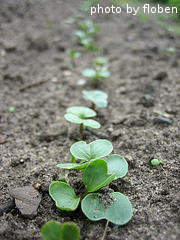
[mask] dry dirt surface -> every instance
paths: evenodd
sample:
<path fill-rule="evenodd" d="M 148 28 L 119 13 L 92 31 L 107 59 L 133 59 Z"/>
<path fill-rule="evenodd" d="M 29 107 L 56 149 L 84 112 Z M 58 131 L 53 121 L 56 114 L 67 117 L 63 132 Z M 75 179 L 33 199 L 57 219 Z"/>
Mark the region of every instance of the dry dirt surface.
<path fill-rule="evenodd" d="M 125 14 L 94 15 L 93 19 L 102 28 L 96 40 L 101 52 L 87 52 L 78 43 L 73 33 L 79 20 L 75 17 L 79 12 L 82 1 L 61 0 L 7 0 L 0 3 L 0 126 L 0 240 L 41 240 L 40 231 L 43 224 L 49 220 L 57 220 L 61 222 L 70 221 L 76 222 L 81 231 L 81 239 L 98 240 L 102 237 L 106 221 L 92 222 L 85 217 L 79 208 L 74 212 L 66 212 L 58 210 L 48 193 L 49 184 L 53 181 L 64 175 L 64 171 L 57 168 L 55 164 L 71 161 L 69 149 L 72 144 L 80 139 L 77 128 L 66 122 L 63 116 L 67 107 L 77 105 L 89 106 L 80 93 L 84 89 L 93 89 L 87 81 L 83 83 L 81 72 L 85 67 L 90 67 L 95 56 L 103 55 L 108 58 L 111 77 L 101 82 L 99 89 L 109 93 L 109 104 L 107 108 L 98 110 L 98 119 L 103 127 L 95 132 L 113 142 L 114 152 L 125 157 L 129 164 L 129 172 L 123 180 L 116 180 L 108 187 L 115 191 L 119 191 L 128 196 L 132 203 L 134 211 L 133 219 L 126 225 L 121 227 L 109 223 L 106 240 L 175 240 L 180 239 L 179 225 L 180 217 L 179 208 L 180 204 L 178 180 L 179 164 L 179 138 L 178 127 L 180 91 L 180 37 L 163 29 L 152 18 L 145 23 L 137 17 L 129 16 Z M 42 198 L 37 211 L 31 218 L 23 217 L 15 205 L 10 193 L 15 188 L 36 185 Z M 71 48 L 78 49 L 83 53 L 73 69 L 70 65 L 70 60 L 66 51 Z M 152 167 L 149 161 L 153 158 L 157 158 L 164 162 L 163 166 Z M 86 141 L 90 142 L 98 138 L 92 134 L 86 131 Z M 79 174 L 74 179 L 72 184 L 79 190 Z M 76 21 L 73 25 L 65 23 L 70 16 Z M 170 47 L 174 47 L 175 53 L 171 54 L 166 51 Z M 12 114 L 9 110 L 9 106 L 14 106 L 15 110 Z M 86 18 L 92 18 L 89 13 Z"/>

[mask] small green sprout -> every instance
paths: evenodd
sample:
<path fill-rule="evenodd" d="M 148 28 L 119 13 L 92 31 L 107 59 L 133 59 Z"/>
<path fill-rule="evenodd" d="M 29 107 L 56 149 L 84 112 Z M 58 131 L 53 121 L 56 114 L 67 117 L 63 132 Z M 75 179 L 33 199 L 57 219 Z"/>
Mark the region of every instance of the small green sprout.
<path fill-rule="evenodd" d="M 75 61 L 75 59 L 79 58 L 81 56 L 81 52 L 77 51 L 73 49 L 69 49 L 68 52 L 69 56 L 70 54 L 71 62 L 72 66 L 75 67 L 76 66 Z"/>
<path fill-rule="evenodd" d="M 175 53 L 175 49 L 171 47 L 167 49 L 167 52 L 171 54 L 174 54 Z"/>
<path fill-rule="evenodd" d="M 67 222 L 62 224 L 56 221 L 48 221 L 50 222 L 45 223 L 42 228 L 41 231 L 42 240 L 79 240 L 80 238 L 80 231 L 76 224 L 75 224 L 72 222 Z"/>
<path fill-rule="evenodd" d="M 96 112 L 93 110 L 87 107 L 75 106 L 73 107 L 71 107 L 66 110 L 66 114 L 64 116 L 67 121 L 77 124 L 80 124 L 80 134 L 82 138 L 83 136 L 83 134 L 84 126 L 92 128 L 97 129 L 101 127 L 100 123 L 94 120 L 90 119 L 85 119 L 88 118 L 94 117 L 96 116 Z"/>
<path fill-rule="evenodd" d="M 93 35 L 100 31 L 100 27 L 98 25 L 94 25 L 92 21 L 90 20 L 87 20 L 83 21 L 79 23 L 78 24 L 79 28 L 83 31 L 88 35 Z"/>
<path fill-rule="evenodd" d="M 9 110 L 10 113 L 14 113 L 15 109 L 15 107 L 14 106 L 10 106 L 9 109 Z"/>
<path fill-rule="evenodd" d="M 82 75 L 86 77 L 91 79 L 92 83 L 93 86 L 96 87 L 97 87 L 99 79 L 105 79 L 109 77 L 110 77 L 110 73 L 108 69 L 104 67 L 96 67 L 95 69 L 91 68 L 93 69 L 89 68 L 85 69 L 82 71 Z"/>
<path fill-rule="evenodd" d="M 97 191 L 106 186 L 114 180 L 122 178 L 127 174 L 128 170 L 128 164 L 126 160 L 118 154 L 114 154 L 110 156 L 105 159 L 101 159 L 108 155 L 112 152 L 113 148 L 112 144 L 108 140 L 100 139 L 87 144 L 85 141 L 80 141 L 75 143 L 71 146 L 70 151 L 73 157 L 72 163 L 59 164 L 56 166 L 63 169 L 74 170 L 78 170 L 82 171 L 82 181 L 85 187 L 85 191 L 84 198 L 80 199 L 76 194 L 72 187 L 67 183 L 60 181 L 56 181 L 50 184 L 49 193 L 52 198 L 56 203 L 56 206 L 62 210 L 74 211 L 78 206 L 81 200 L 81 208 L 83 212 L 87 218 L 93 221 L 97 221 L 103 219 L 119 225 L 123 225 L 130 221 L 132 217 L 133 213 L 132 206 L 128 198 L 124 195 L 118 192 L 113 192 L 107 196 Z"/>
<path fill-rule="evenodd" d="M 107 59 L 104 57 L 97 57 L 96 59 L 95 57 L 94 63 L 97 65 L 102 66 L 106 64 L 107 64 Z"/>
<path fill-rule="evenodd" d="M 164 163 L 160 160 L 156 159 L 152 159 L 151 162 L 152 165 L 155 166 L 162 164 Z"/>
<path fill-rule="evenodd" d="M 108 96 L 105 92 L 98 90 L 92 90 L 90 91 L 84 90 L 82 91 L 84 99 L 91 101 L 91 109 L 95 110 L 95 106 L 99 107 L 100 108 L 101 108 L 107 107 L 107 100 Z"/>
<path fill-rule="evenodd" d="M 94 37 L 96 33 L 100 30 L 100 27 L 98 25 L 94 25 L 92 21 L 90 20 L 87 20 L 83 21 L 78 24 L 79 28 L 80 29 L 75 31 L 75 35 L 79 38 L 80 44 L 84 46 L 87 50 L 94 51 L 98 50 L 98 49 L 94 43 Z"/>

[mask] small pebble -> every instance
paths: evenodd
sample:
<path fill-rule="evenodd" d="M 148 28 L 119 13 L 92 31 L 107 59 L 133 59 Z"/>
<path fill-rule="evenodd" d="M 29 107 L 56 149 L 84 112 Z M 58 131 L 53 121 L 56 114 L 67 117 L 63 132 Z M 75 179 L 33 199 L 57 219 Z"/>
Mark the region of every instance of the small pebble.
<path fill-rule="evenodd" d="M 163 80 L 168 77 L 168 76 L 167 72 L 163 71 L 161 72 L 159 72 L 159 73 L 155 75 L 153 79 L 156 80 L 162 81 Z"/>
<path fill-rule="evenodd" d="M 37 215 L 37 210 L 41 201 L 41 196 L 37 190 L 36 190 L 31 186 L 27 186 L 23 187 L 20 187 L 13 189 L 10 190 L 10 194 L 14 199 L 15 197 L 15 202 L 16 206 L 24 217 L 26 218 L 30 218 L 31 219 Z"/>

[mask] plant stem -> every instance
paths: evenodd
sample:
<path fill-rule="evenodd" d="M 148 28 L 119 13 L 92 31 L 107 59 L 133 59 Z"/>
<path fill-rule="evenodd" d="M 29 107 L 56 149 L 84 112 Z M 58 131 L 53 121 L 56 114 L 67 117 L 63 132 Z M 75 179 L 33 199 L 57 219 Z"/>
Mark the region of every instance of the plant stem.
<path fill-rule="evenodd" d="M 103 235 L 102 240 L 105 240 L 105 238 L 108 226 L 109 222 L 108 220 L 107 220 L 105 228 Z"/>
<path fill-rule="evenodd" d="M 80 126 L 80 134 L 82 139 L 83 139 L 83 135 L 84 129 L 83 123 L 81 123 Z"/>
<path fill-rule="evenodd" d="M 91 104 L 91 109 L 95 110 L 95 105 L 92 101 Z"/>

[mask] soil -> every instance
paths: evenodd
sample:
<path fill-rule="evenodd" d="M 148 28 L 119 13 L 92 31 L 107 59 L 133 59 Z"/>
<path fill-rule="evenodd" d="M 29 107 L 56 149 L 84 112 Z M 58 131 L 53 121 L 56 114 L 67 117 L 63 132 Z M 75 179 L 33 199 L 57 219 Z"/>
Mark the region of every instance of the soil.
<path fill-rule="evenodd" d="M 81 231 L 81 239 L 101 239 L 105 227 L 106 221 L 91 222 L 84 216 L 79 208 L 74 212 L 66 212 L 58 210 L 48 193 L 48 186 L 52 181 L 64 176 L 65 172 L 57 168 L 56 164 L 71 161 L 69 149 L 72 144 L 80 139 L 77 126 L 73 126 L 65 121 L 63 116 L 67 107 L 76 105 L 91 106 L 83 99 L 81 91 L 85 89 L 93 89 L 86 79 L 85 85 L 79 85 L 79 80 L 83 79 L 81 72 L 85 67 L 91 67 L 94 56 L 103 55 L 108 58 L 111 77 L 101 82 L 99 89 L 109 93 L 109 103 L 107 108 L 97 110 L 98 114 L 97 120 L 102 124 L 101 128 L 95 132 L 108 138 L 113 144 L 114 148 L 113 152 L 124 156 L 129 164 L 129 170 L 127 176 L 122 180 L 116 180 L 108 186 L 113 190 L 119 191 L 128 196 L 133 205 L 134 213 L 132 220 L 125 226 L 117 226 L 109 223 L 106 240 L 174 240 L 180 238 L 179 223 L 179 210 L 180 200 L 178 183 L 179 163 L 178 132 L 180 76 L 180 36 L 167 31 L 159 26 L 153 18 L 144 22 L 137 17 L 124 14 L 118 15 L 114 14 L 89 16 L 102 28 L 96 40 L 101 52 L 87 52 L 78 43 L 76 38 L 72 33 L 77 27 L 76 22 L 80 20 L 76 18 L 83 1 L 33 0 L 8 0 L 1 1 L 0 14 L 0 91 L 1 97 L 0 120 L 0 214 L 0 240 L 39 240 L 41 226 L 49 220 L 57 220 L 61 222 L 70 221 L 76 222 Z M 39 191 L 42 197 L 37 215 L 31 219 L 24 218 L 14 204 L 9 190 L 19 187 L 40 185 Z M 66 51 L 71 48 L 78 49 L 82 52 L 82 56 L 76 61 L 76 67 L 72 68 Z M 153 157 L 163 161 L 164 165 L 156 167 L 151 166 L 150 161 Z M 86 141 L 90 142 L 98 138 L 86 130 Z M 75 24 L 66 24 L 70 16 L 75 20 Z M 166 51 L 170 47 L 174 47 L 175 53 L 171 54 Z M 9 110 L 9 106 L 14 106 L 15 110 L 12 114 Z M 76 184 L 81 184 L 77 176 Z"/>

